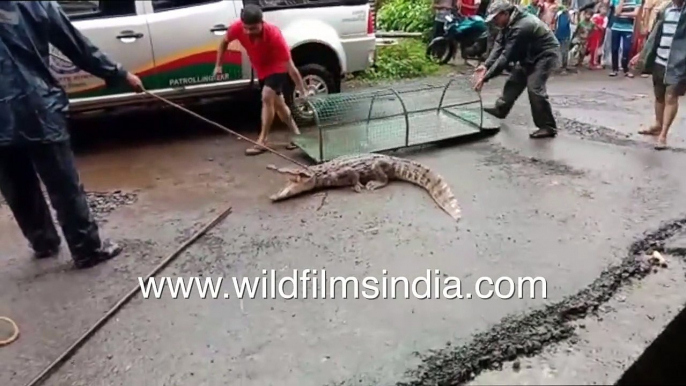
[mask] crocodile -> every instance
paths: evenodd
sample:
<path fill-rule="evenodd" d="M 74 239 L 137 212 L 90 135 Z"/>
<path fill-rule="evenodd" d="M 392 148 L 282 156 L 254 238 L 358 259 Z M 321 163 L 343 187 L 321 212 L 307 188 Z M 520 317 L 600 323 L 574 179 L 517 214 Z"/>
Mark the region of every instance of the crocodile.
<path fill-rule="evenodd" d="M 363 188 L 370 191 L 376 190 L 385 186 L 392 180 L 399 180 L 412 183 L 425 189 L 439 206 L 457 222 L 461 217 L 461 211 L 457 201 L 450 188 L 442 177 L 427 167 L 417 162 L 387 155 L 377 154 L 362 154 L 339 157 L 324 163 L 312 166 L 307 169 L 297 168 L 279 168 L 273 165 L 267 165 L 268 169 L 290 175 L 290 182 L 277 193 L 269 198 L 274 202 L 280 201 L 306 193 L 322 189 L 349 186 L 359 194 Z"/>

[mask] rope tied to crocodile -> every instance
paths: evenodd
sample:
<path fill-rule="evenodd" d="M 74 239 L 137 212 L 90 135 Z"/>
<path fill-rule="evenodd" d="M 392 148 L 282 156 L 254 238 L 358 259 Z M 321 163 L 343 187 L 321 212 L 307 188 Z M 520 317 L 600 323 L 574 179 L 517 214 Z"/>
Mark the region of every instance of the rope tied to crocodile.
<path fill-rule="evenodd" d="M 277 151 L 250 139 L 218 123 L 204 117 L 198 114 L 167 99 L 143 89 L 144 93 L 163 102 L 164 103 L 176 108 L 189 114 L 201 120 L 218 128 L 264 149 L 280 157 L 305 169 L 308 170 L 310 167 L 300 162 Z"/>
<path fill-rule="evenodd" d="M 249 142 L 256 146 L 260 147 L 280 157 L 305 169 L 308 170 L 310 167 L 277 151 L 241 135 L 230 129 L 218 123 L 208 119 L 165 98 L 150 92 L 147 90 L 143 89 L 142 92 L 169 105 L 185 112 L 193 116 L 225 131 L 231 134 Z M 61 59 L 60 57 L 52 53 L 48 55 Z"/>

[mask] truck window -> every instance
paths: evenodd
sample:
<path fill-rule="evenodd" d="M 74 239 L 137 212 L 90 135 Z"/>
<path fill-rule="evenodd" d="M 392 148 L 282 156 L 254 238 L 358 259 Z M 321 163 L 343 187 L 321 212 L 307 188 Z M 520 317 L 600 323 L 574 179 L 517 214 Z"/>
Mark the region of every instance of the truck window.
<path fill-rule="evenodd" d="M 57 0 L 61 7 L 71 20 L 79 20 L 103 18 L 136 15 L 135 1 L 131 0 L 115 1 L 81 0 Z"/>
<path fill-rule="evenodd" d="M 222 1 L 223 0 L 152 0 L 153 11 L 157 12 L 190 7 L 207 4 L 214 3 Z"/>

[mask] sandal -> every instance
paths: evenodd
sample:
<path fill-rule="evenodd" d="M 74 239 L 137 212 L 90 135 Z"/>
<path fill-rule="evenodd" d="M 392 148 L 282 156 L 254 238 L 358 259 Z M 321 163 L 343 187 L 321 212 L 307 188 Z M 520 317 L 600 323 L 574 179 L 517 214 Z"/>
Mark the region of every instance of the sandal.
<path fill-rule="evenodd" d="M 641 129 L 638 133 L 642 135 L 650 135 L 652 136 L 659 135 L 661 131 L 661 128 L 657 127 L 650 127 L 650 128 L 642 130 Z"/>
<path fill-rule="evenodd" d="M 633 74 L 629 72 L 627 72 L 626 74 L 625 72 L 625 77 L 632 78 L 634 78 L 634 74 Z"/>
<path fill-rule="evenodd" d="M 550 129 L 539 129 L 529 135 L 529 137 L 534 139 L 545 138 L 552 138 L 556 136 L 557 134 L 556 130 Z"/>
<path fill-rule="evenodd" d="M 666 141 L 662 141 L 658 139 L 658 141 L 656 145 L 654 146 L 655 150 L 663 150 L 667 149 L 667 146 Z"/>
<path fill-rule="evenodd" d="M 262 154 L 262 153 L 266 152 L 266 149 L 263 148 L 258 146 L 253 146 L 253 147 L 246 149 L 245 154 L 246 155 L 250 156 Z"/>
<path fill-rule="evenodd" d="M 295 143 L 291 142 L 285 146 L 285 149 L 290 150 L 294 150 L 298 148 L 298 147 Z"/>

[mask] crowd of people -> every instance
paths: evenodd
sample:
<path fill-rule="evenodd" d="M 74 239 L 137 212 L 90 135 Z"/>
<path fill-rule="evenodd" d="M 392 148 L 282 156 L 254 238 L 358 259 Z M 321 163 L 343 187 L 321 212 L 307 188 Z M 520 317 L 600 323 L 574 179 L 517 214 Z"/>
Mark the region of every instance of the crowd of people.
<path fill-rule="evenodd" d="M 570 63 L 576 68 L 586 64 L 592 71 L 610 66 L 609 77 L 618 77 L 620 69 L 625 77 L 632 78 L 637 74 L 647 78 L 652 76 L 654 99 L 654 123 L 647 129 L 638 132 L 644 135 L 655 136 L 657 140 L 655 148 L 659 150 L 667 148 L 667 135 L 678 111 L 680 97 L 686 93 L 686 0 L 521 0 L 517 3 L 506 0 L 475 0 L 476 12 L 499 30 L 493 48 L 487 60 L 474 71 L 474 89 L 480 91 L 484 83 L 515 65 L 494 107 L 484 109 L 498 118 L 505 118 L 525 88 L 528 92 L 532 113 L 537 130 L 531 134 L 532 138 L 555 137 L 557 130 L 546 91 L 548 77 L 558 69 L 564 74 L 571 70 Z M 463 13 L 463 0 L 456 0 L 454 8 Z M 442 4 L 446 6 L 454 0 L 445 0 Z"/>
<path fill-rule="evenodd" d="M 639 53 L 643 46 L 646 38 L 656 21 L 658 13 L 672 1 L 670 0 L 648 0 L 641 2 L 637 0 L 574 0 L 560 3 L 556 0 L 534 0 L 530 3 L 524 0 L 524 5 L 534 14 L 540 17 L 555 33 L 561 44 L 562 72 L 570 70 L 567 66 L 569 55 L 575 59 L 574 66 L 581 66 L 588 58 L 588 67 L 593 70 L 610 67 L 609 76 L 616 77 L 620 70 L 628 78 L 634 77 L 629 67 L 630 58 Z"/>
<path fill-rule="evenodd" d="M 561 65 L 560 71 L 564 74 L 571 72 L 585 64 L 589 69 L 596 70 L 610 68 L 609 76 L 616 77 L 620 70 L 627 77 L 634 77 L 629 68 L 630 59 L 639 53 L 661 10 L 670 4 L 672 0 L 520 0 L 510 4 L 523 7 L 527 12 L 536 16 L 546 23 L 554 33 L 560 43 Z M 456 8 L 463 15 L 467 16 L 479 14 L 485 16 L 490 0 L 435 0 L 434 7 L 438 13 L 447 13 Z"/>

